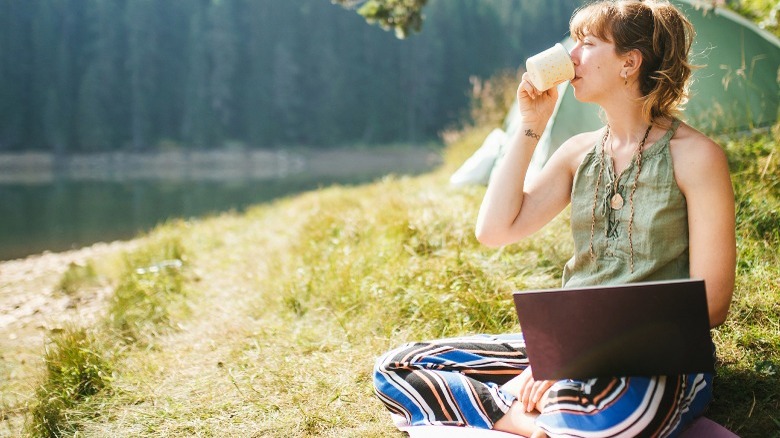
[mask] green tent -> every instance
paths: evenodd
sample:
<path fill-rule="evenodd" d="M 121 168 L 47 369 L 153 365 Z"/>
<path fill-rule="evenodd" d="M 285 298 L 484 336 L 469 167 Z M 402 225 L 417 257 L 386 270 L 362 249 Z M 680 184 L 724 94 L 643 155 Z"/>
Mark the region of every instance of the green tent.
<path fill-rule="evenodd" d="M 771 126 L 779 121 L 780 101 L 780 40 L 739 15 L 727 9 L 689 0 L 671 1 L 684 12 L 693 24 L 697 32 L 692 50 L 692 62 L 703 67 L 694 72 L 690 98 L 683 116 L 686 121 L 696 128 L 711 135 L 749 131 L 759 128 Z M 563 141 L 578 133 L 598 129 L 603 124 L 596 104 L 584 104 L 575 99 L 569 82 L 559 85 L 559 102 L 538 146 L 529 173 L 539 169 Z M 518 123 L 517 108 L 515 104 L 507 119 L 503 130 L 510 134 Z M 568 38 L 562 43 L 569 48 L 575 43 Z"/>

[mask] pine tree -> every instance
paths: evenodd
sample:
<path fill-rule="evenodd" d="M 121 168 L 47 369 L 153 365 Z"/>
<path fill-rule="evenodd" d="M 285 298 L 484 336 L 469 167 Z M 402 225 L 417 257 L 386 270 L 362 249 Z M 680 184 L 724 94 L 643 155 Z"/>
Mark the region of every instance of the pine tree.
<path fill-rule="evenodd" d="M 118 130 L 124 114 L 121 110 L 125 103 L 122 94 L 118 91 L 123 88 L 121 80 L 122 64 L 122 35 L 124 31 L 121 19 L 123 13 L 117 1 L 89 0 L 87 10 L 87 23 L 90 29 L 87 46 L 85 50 L 86 60 L 86 68 L 80 82 L 78 102 L 78 143 L 81 150 L 93 151 L 114 149 L 122 142 Z"/>
<path fill-rule="evenodd" d="M 130 108 L 131 146 L 133 150 L 138 151 L 148 149 L 152 142 L 153 109 L 151 104 L 155 89 L 156 77 L 156 49 L 158 43 L 157 32 L 160 28 L 160 24 L 156 20 L 159 16 L 157 12 L 158 2 L 137 0 L 128 2 L 125 12 L 128 43 L 127 64 L 130 92 Z"/>
<path fill-rule="evenodd" d="M 186 84 L 184 103 L 184 112 L 181 131 L 183 140 L 187 143 L 200 148 L 205 147 L 209 141 L 208 124 L 208 52 L 205 31 L 206 26 L 205 9 L 201 7 L 196 7 L 190 16 L 188 33 L 189 37 L 189 46 L 186 60 L 187 68 L 187 76 L 183 78 Z"/>
<path fill-rule="evenodd" d="M 237 63 L 237 36 L 233 33 L 235 18 L 233 8 L 234 3 L 223 0 L 212 0 L 209 6 L 207 14 L 208 18 L 207 44 L 209 56 L 208 96 L 209 95 L 208 105 L 214 141 L 223 140 L 230 135 L 230 130 L 234 123 L 234 82 Z"/>
<path fill-rule="evenodd" d="M 29 2 L 21 2 L 5 1 L 0 4 L 0 30 L 0 60 L 0 116 L 3 120 L 0 124 L 0 150 L 7 149 L 21 149 L 26 146 L 30 135 L 30 120 L 34 110 L 30 78 L 34 63 L 31 48 L 31 24 L 34 14 L 35 5 Z"/>

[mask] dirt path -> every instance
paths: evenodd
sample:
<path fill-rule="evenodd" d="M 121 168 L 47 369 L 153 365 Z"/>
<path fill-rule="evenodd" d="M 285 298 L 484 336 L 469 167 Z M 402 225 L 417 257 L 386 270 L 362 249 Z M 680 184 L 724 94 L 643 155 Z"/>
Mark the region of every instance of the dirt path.
<path fill-rule="evenodd" d="M 217 222 L 207 221 L 199 223 L 188 244 L 190 269 L 197 272 L 196 294 L 191 297 L 193 314 L 179 325 L 181 329 L 158 338 L 152 351 L 128 351 L 123 363 L 125 373 L 120 373 L 115 383 L 121 392 L 131 393 L 139 399 L 128 408 L 120 402 L 110 410 L 116 414 L 114 422 L 85 424 L 84 436 L 140 436 L 149 424 L 165 435 L 187 435 L 179 429 L 188 427 L 187 421 L 179 416 L 195 409 L 209 410 L 209 405 L 234 406 L 242 404 L 243 395 L 236 390 L 233 350 L 247 342 L 253 335 L 266 329 L 262 322 L 251 316 L 258 280 L 262 277 L 265 258 L 280 251 L 286 240 L 280 233 L 269 233 L 262 224 L 249 230 L 229 219 L 224 218 Z M 141 245 L 143 240 L 104 244 L 62 253 L 50 253 L 0 263 L 0 411 L 0 437 L 18 436 L 21 432 L 27 405 L 33 400 L 34 386 L 41 375 L 45 336 L 63 329 L 70 321 L 86 327 L 102 318 L 114 286 L 106 282 L 72 296 L 58 290 L 58 283 L 70 265 L 105 260 Z M 200 247 L 201 240 L 210 242 L 209 252 Z M 170 414 L 161 416 L 160 408 Z M 213 421 L 221 421 L 218 414 Z"/>
<path fill-rule="evenodd" d="M 35 378 L 39 375 L 45 337 L 70 323 L 88 324 L 99 316 L 106 298 L 111 291 L 110 285 L 101 284 L 70 296 L 56 289 L 63 274 L 72 263 L 81 264 L 131 249 L 137 245 L 137 241 L 127 242 L 100 243 L 86 248 L 60 253 L 46 253 L 16 260 L 0 262 L 0 436 L 15 436 L 21 424 L 24 407 L 32 395 Z"/>

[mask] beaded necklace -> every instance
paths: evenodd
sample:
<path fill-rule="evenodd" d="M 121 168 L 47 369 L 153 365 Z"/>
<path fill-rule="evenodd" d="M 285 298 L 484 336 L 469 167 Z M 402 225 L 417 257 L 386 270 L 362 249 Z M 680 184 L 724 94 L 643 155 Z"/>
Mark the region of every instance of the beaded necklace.
<path fill-rule="evenodd" d="M 642 150 L 652 128 L 652 122 L 648 127 L 634 154 L 633 159 L 637 168 L 629 197 L 630 213 L 628 228 L 628 233 L 630 252 L 630 269 L 633 274 L 634 268 L 634 255 L 632 235 L 634 212 L 634 196 L 637 187 L 639 175 L 641 171 L 642 157 Z M 594 191 L 594 198 L 592 210 L 592 219 L 589 251 L 591 258 L 595 260 L 596 256 L 593 247 L 593 241 L 595 233 L 595 213 L 598 200 L 598 193 L 605 165 L 605 147 L 606 141 L 610 134 L 610 127 L 607 125 L 600 144 L 599 165 L 599 170 Z M 619 175 L 615 175 L 615 180 L 614 187 L 610 187 L 609 182 L 604 189 L 610 192 L 610 207 L 614 210 L 620 210 L 623 206 L 624 202 L 621 194 L 617 192 Z"/>

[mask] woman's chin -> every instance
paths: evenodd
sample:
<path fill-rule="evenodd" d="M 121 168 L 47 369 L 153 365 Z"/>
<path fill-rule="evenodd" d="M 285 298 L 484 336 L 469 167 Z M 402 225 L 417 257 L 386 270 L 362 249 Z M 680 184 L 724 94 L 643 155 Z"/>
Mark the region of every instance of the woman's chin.
<path fill-rule="evenodd" d="M 575 98 L 576 99 L 581 102 L 585 103 L 589 102 L 586 95 L 581 88 L 579 90 L 576 85 L 572 84 L 573 94 Z"/>

